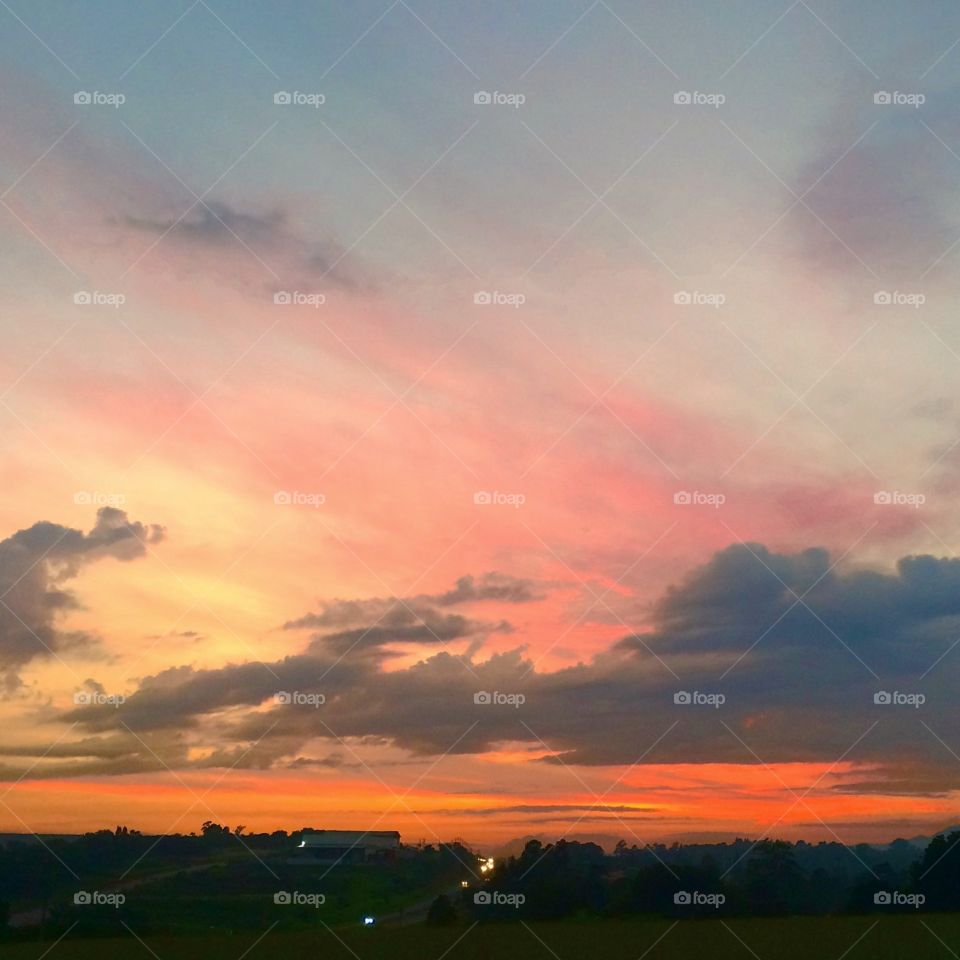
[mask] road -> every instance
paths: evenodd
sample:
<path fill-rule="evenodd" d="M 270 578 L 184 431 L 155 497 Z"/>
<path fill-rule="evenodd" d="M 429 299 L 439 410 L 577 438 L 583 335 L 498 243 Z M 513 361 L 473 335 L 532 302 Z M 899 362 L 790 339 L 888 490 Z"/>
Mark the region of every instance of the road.
<path fill-rule="evenodd" d="M 438 895 L 434 893 L 426 898 L 399 911 L 377 917 L 378 925 L 387 925 L 406 926 L 425 923 L 430 907 Z M 459 881 L 454 885 L 442 892 L 455 903 L 462 890 Z"/>

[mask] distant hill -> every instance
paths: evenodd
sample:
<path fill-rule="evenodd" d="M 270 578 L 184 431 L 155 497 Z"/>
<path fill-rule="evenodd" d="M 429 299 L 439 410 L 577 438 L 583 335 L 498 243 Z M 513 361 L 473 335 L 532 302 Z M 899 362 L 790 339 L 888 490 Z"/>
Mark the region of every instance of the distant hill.
<path fill-rule="evenodd" d="M 32 834 L 0 833 L 0 847 L 6 846 L 12 843 L 32 843 L 39 844 L 52 839 L 65 840 L 76 840 L 80 838 L 81 834 Z"/>
<path fill-rule="evenodd" d="M 960 825 L 954 825 L 945 828 L 935 833 L 928 836 L 920 835 L 910 838 L 906 841 L 914 845 L 925 847 L 935 836 L 947 836 L 952 833 L 956 832 L 960 832 Z"/>

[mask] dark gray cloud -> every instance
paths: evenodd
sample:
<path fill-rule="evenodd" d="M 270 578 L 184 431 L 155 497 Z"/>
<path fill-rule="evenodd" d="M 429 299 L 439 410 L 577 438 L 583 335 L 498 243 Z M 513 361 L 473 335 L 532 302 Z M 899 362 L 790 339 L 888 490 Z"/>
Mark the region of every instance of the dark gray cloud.
<path fill-rule="evenodd" d="M 313 240 L 305 238 L 291 225 L 286 213 L 275 209 L 264 212 L 245 210 L 221 201 L 206 200 L 197 204 L 184 216 L 181 209 L 171 214 L 151 216 L 128 214 L 119 219 L 120 225 L 164 239 L 163 243 L 181 247 L 195 257 L 204 250 L 216 255 L 235 249 L 256 255 L 282 278 L 282 283 L 271 284 L 272 288 L 287 286 L 291 288 L 320 293 L 325 287 L 335 287 L 348 292 L 360 292 L 373 289 L 370 280 L 349 264 L 345 248 L 328 238 Z"/>
<path fill-rule="evenodd" d="M 543 598 L 532 582 L 489 571 L 477 579 L 470 575 L 459 578 L 452 589 L 438 594 L 421 594 L 408 597 L 369 598 L 360 600 L 334 599 L 323 604 L 320 612 L 307 614 L 284 624 L 284 629 L 312 629 L 318 631 L 311 642 L 310 651 L 328 650 L 343 654 L 371 649 L 383 653 L 385 647 L 401 644 L 441 644 L 463 639 L 472 641 L 474 650 L 492 633 L 511 633 L 513 628 L 507 620 L 488 621 L 448 612 L 447 608 L 463 605 L 496 602 L 508 604 L 532 603 Z"/>
<path fill-rule="evenodd" d="M 126 217 L 124 222 L 129 226 L 148 232 L 163 235 L 172 234 L 176 239 L 216 244 L 227 244 L 235 242 L 238 236 L 246 241 L 272 243 L 284 224 L 282 213 L 275 211 L 262 215 L 235 210 L 226 204 L 213 201 L 206 201 L 202 204 L 197 204 L 187 215 L 180 218 L 141 218 L 133 216 Z"/>
<path fill-rule="evenodd" d="M 120 775 L 178 769 L 188 765 L 187 746 L 182 734 L 174 732 L 153 732 L 135 735 L 123 729 L 106 735 L 86 737 L 71 741 L 67 739 L 35 747 L 27 746 L 0 746 L 0 755 L 13 758 L 29 758 L 35 764 L 37 757 L 43 756 L 43 764 L 30 765 L 30 777 L 36 779 L 67 778 L 91 774 Z M 18 779 L 24 773 L 13 764 L 0 764 L 0 780 Z"/>
<path fill-rule="evenodd" d="M 413 622 L 424 612 L 433 613 L 434 609 L 467 604 L 493 601 L 514 604 L 530 603 L 543 599 L 544 595 L 533 581 L 491 571 L 478 578 L 469 575 L 459 578 L 451 589 L 438 594 L 423 594 L 402 598 L 334 599 L 324 603 L 319 613 L 311 613 L 285 624 L 285 629 L 303 629 L 351 628 L 374 623 L 384 626 L 406 626 Z"/>
<path fill-rule="evenodd" d="M 64 585 L 77 576 L 83 566 L 107 557 L 128 561 L 144 555 L 147 545 L 163 539 L 162 527 L 130 521 L 125 512 L 111 507 L 99 509 L 94 527 L 88 532 L 43 521 L 21 530 L 0 542 L 0 672 L 4 686 L 9 690 L 19 685 L 19 670 L 32 659 L 54 655 L 72 647 L 89 645 L 94 639 L 82 633 L 62 631 L 56 624 L 60 616 L 79 604 L 74 594 Z"/>
<path fill-rule="evenodd" d="M 188 666 L 170 668 L 142 681 L 137 691 L 112 713 L 96 704 L 80 706 L 65 715 L 68 722 L 77 722 L 92 730 L 103 732 L 122 726 L 136 732 L 170 729 L 179 730 L 196 726 L 200 718 L 236 707 L 256 706 L 273 698 L 279 691 L 312 690 L 326 672 L 336 667 L 338 682 L 346 686 L 358 683 L 372 668 L 357 659 L 338 658 L 332 654 L 325 658 L 312 655 L 298 655 L 267 663 L 257 661 L 211 669 L 198 669 Z"/>
<path fill-rule="evenodd" d="M 468 575 L 458 579 L 453 589 L 433 598 L 438 606 L 448 606 L 472 602 L 495 601 L 520 604 L 534 602 L 544 598 L 544 594 L 538 590 L 535 584 L 529 580 L 516 578 L 497 572 L 487 572 L 478 579 Z"/>
<path fill-rule="evenodd" d="M 859 788 L 932 794 L 960 784 L 960 762 L 949 753 L 960 745 L 960 717 L 954 709 L 960 654 L 960 561 L 927 556 L 903 557 L 893 570 L 833 569 L 826 550 L 779 554 L 756 543 L 725 548 L 655 603 L 649 632 L 627 636 L 590 662 L 543 673 L 520 648 L 481 660 L 443 650 L 407 668 L 389 669 L 364 646 L 352 651 L 322 635 L 311 640 L 303 654 L 270 663 L 248 663 L 207 670 L 179 667 L 149 678 L 120 707 L 83 706 L 62 717 L 105 736 L 124 728 L 145 733 L 194 729 L 209 737 L 217 752 L 204 763 L 307 764 L 310 744 L 372 743 L 399 746 L 415 756 L 482 753 L 509 742 L 523 742 L 545 762 L 566 764 L 699 763 L 856 762 L 858 773 L 829 780 L 831 790 Z M 387 600 L 339 602 L 318 616 L 338 625 L 385 614 Z M 873 702 L 878 691 L 924 696 L 922 707 Z M 673 702 L 679 691 L 725 697 L 720 707 Z M 277 690 L 322 695 L 322 706 L 275 701 Z M 523 696 L 523 704 L 475 702 L 478 692 Z M 410 620 L 400 619 L 377 636 L 377 642 L 394 643 Z M 457 639 L 469 629 L 464 625 L 449 632 Z M 331 635 L 345 642 L 344 630 Z M 255 743 L 249 759 L 242 751 Z"/>
<path fill-rule="evenodd" d="M 389 645 L 412 643 L 422 644 L 447 643 L 461 639 L 479 640 L 492 633 L 512 633 L 512 626 L 506 621 L 491 622 L 476 620 L 459 615 L 438 615 L 428 609 L 399 612 L 395 619 L 405 619 L 409 622 L 372 626 L 319 635 L 311 642 L 310 650 L 321 647 L 344 654 L 365 649 L 375 648 L 380 651 Z"/>

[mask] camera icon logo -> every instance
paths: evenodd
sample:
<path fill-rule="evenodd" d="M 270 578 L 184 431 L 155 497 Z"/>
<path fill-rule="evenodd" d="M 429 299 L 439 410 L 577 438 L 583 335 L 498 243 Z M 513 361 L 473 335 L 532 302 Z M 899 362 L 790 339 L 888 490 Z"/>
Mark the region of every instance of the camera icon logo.
<path fill-rule="evenodd" d="M 274 305 L 288 305 L 292 303 L 292 294 L 287 291 L 279 291 L 274 293 L 273 298 Z"/>
<path fill-rule="evenodd" d="M 692 103 L 692 95 L 686 91 L 679 91 L 673 94 L 673 103 L 679 105 L 688 105 Z"/>
<path fill-rule="evenodd" d="M 92 901 L 92 897 L 90 893 L 86 891 L 76 891 L 73 896 L 73 903 L 76 905 L 89 905 Z"/>
<path fill-rule="evenodd" d="M 689 291 L 677 291 L 672 298 L 675 305 L 690 305 L 692 302 L 692 297 Z"/>
<path fill-rule="evenodd" d="M 479 891 L 474 894 L 474 903 L 478 905 L 489 905 L 492 901 L 492 897 L 490 893 L 486 891 Z"/>
<path fill-rule="evenodd" d="M 892 703 L 892 695 L 887 691 L 879 691 L 874 694 L 873 701 L 875 704 L 882 705 L 888 705 Z"/>
<path fill-rule="evenodd" d="M 275 105 L 290 105 L 292 102 L 292 95 L 286 91 L 280 91 L 273 94 L 273 101 Z"/>
<path fill-rule="evenodd" d="M 92 294 L 86 291 L 76 291 L 73 296 L 73 301 L 75 305 L 90 305 L 92 302 Z"/>
<path fill-rule="evenodd" d="M 292 497 L 289 491 L 276 491 L 273 498 L 275 505 L 290 505 L 292 501 Z"/>
<path fill-rule="evenodd" d="M 878 505 L 888 505 L 892 503 L 892 494 L 887 491 L 879 491 L 874 494 L 874 503 Z"/>
<path fill-rule="evenodd" d="M 278 704 L 288 705 L 292 703 L 292 697 L 291 693 L 284 691 L 280 691 L 275 694 L 274 701 Z"/>
<path fill-rule="evenodd" d="M 475 105 L 488 105 L 492 103 L 492 97 L 490 93 L 486 91 L 478 91 L 474 93 L 473 101 Z"/>
<path fill-rule="evenodd" d="M 474 293 L 473 301 L 475 305 L 490 305 L 492 302 L 492 295 L 486 291 L 478 291 Z"/>
<path fill-rule="evenodd" d="M 476 491 L 473 496 L 473 503 L 479 505 L 488 505 L 492 503 L 492 496 L 490 492 L 486 491 Z"/>
<path fill-rule="evenodd" d="M 492 703 L 492 696 L 490 692 L 486 691 L 479 691 L 474 694 L 474 703 L 478 705 L 488 705 Z"/>
<path fill-rule="evenodd" d="M 274 892 L 273 900 L 276 905 L 289 905 L 292 901 L 291 893 L 285 891 Z"/>
<path fill-rule="evenodd" d="M 674 894 L 673 901 L 675 905 L 688 905 L 692 903 L 691 893 L 684 891 L 679 891 Z"/>
<path fill-rule="evenodd" d="M 92 94 L 86 91 L 79 91 L 74 93 L 73 98 L 74 105 L 88 105 L 92 103 Z"/>
<path fill-rule="evenodd" d="M 892 901 L 892 897 L 890 893 L 886 891 L 878 891 L 874 893 L 873 901 L 875 905 L 890 905 Z"/>
<path fill-rule="evenodd" d="M 92 694 L 88 691 L 75 691 L 73 700 L 76 705 L 88 705 L 92 703 Z"/>
<path fill-rule="evenodd" d="M 875 305 L 890 305 L 892 302 L 892 294 L 887 291 L 878 291 L 874 293 L 873 301 Z"/>
<path fill-rule="evenodd" d="M 679 491 L 674 493 L 673 498 L 674 505 L 688 505 L 692 503 L 692 495 L 686 491 Z"/>
<path fill-rule="evenodd" d="M 690 693 L 686 691 L 679 691 L 674 693 L 673 700 L 674 703 L 680 705 L 688 705 L 692 703 L 692 697 Z"/>
<path fill-rule="evenodd" d="M 874 93 L 873 102 L 878 105 L 887 105 L 892 103 L 892 97 L 890 93 L 885 91 L 879 91 Z"/>

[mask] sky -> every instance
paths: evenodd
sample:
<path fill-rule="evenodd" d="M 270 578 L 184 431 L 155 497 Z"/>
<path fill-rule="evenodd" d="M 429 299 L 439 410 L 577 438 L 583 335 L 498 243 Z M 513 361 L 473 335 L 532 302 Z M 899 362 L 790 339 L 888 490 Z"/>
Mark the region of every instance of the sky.
<path fill-rule="evenodd" d="M 954 707 L 960 661 L 960 421 L 956 270 L 960 253 L 960 9 L 949 3 L 760 2 L 644 4 L 607 0 L 459 3 L 413 0 L 344 3 L 11 0 L 0 4 L 0 325 L 0 721 L 0 832 L 72 833 L 107 826 L 189 832 L 208 819 L 249 828 L 399 829 L 406 840 L 494 843 L 525 835 L 622 837 L 629 843 L 695 837 L 772 836 L 853 843 L 932 833 L 955 821 L 960 778 L 960 721 Z"/>

